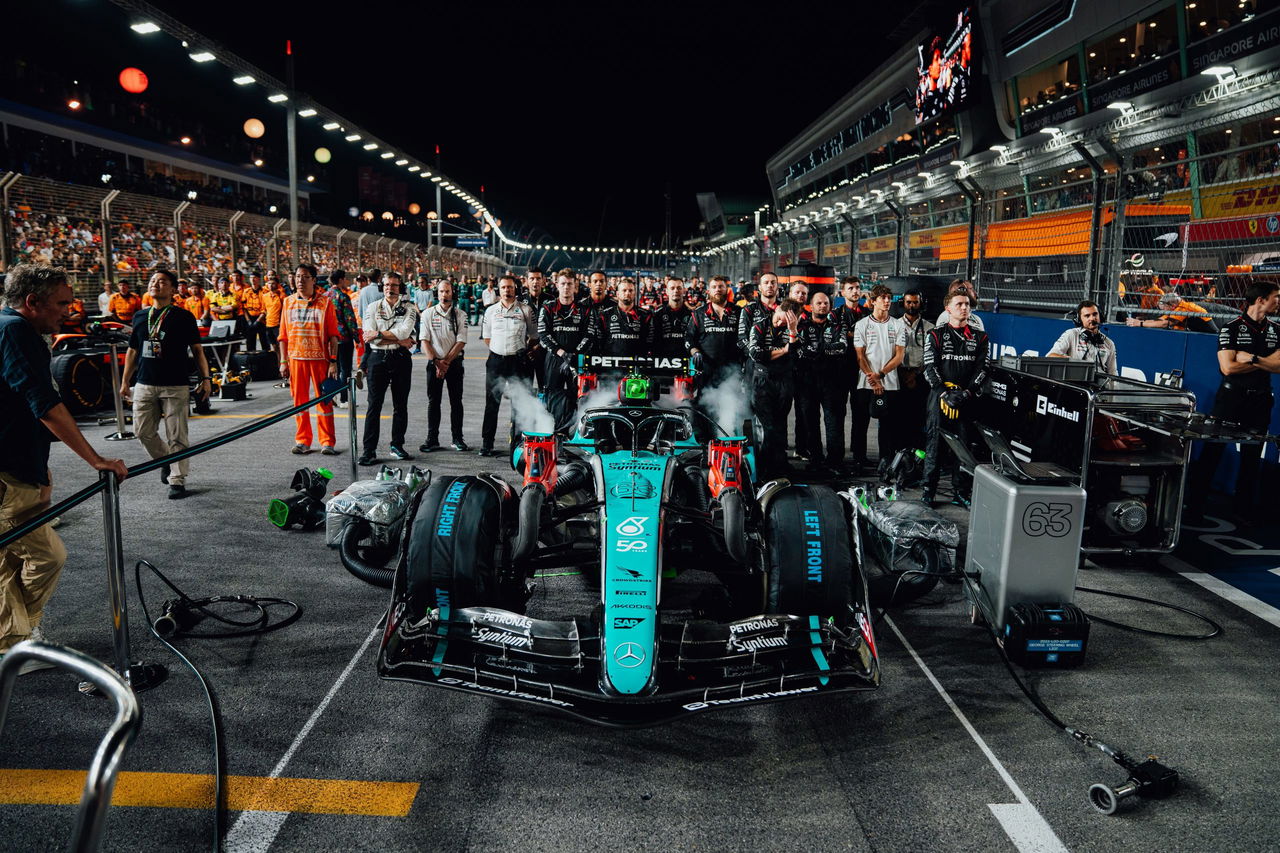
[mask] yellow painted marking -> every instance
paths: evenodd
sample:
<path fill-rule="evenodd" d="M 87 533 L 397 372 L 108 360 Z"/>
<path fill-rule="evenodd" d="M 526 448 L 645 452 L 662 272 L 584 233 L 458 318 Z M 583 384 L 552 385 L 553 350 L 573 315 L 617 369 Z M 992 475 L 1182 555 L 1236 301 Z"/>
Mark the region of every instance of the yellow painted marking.
<path fill-rule="evenodd" d="M 239 776 L 227 776 L 226 781 L 227 810 L 406 817 L 421 785 L 416 783 Z M 212 775 L 150 772 L 121 772 L 117 778 L 111 805 L 171 808 L 205 809 L 213 807 L 214 779 Z M 0 804 L 75 805 L 79 803 L 87 772 L 74 770 L 0 769 Z"/>

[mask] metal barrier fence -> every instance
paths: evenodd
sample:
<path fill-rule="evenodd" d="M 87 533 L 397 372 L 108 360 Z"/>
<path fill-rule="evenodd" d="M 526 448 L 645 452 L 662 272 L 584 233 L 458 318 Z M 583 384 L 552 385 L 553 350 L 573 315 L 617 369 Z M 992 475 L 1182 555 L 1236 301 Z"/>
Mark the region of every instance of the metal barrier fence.
<path fill-rule="evenodd" d="M 0 226 L 0 270 L 22 261 L 45 262 L 66 268 L 80 297 L 94 297 L 106 283 L 128 280 L 139 290 L 144 289 L 150 269 L 169 268 L 181 277 L 211 279 L 234 271 L 289 271 L 295 242 L 288 220 L 123 192 L 105 187 L 87 187 L 14 173 L 0 175 L 0 196 L 5 220 Z M 301 222 L 297 239 L 299 261 L 316 264 L 325 273 L 341 267 L 350 271 L 377 269 L 472 277 L 499 274 L 507 269 L 504 260 L 479 252 L 418 244 L 410 241 Z"/>
<path fill-rule="evenodd" d="M 986 306 L 997 298 L 1004 307 L 1063 313 L 1084 298 L 1096 300 L 1109 318 L 1119 311 L 1156 316 L 1160 292 L 1172 290 L 1221 320 L 1242 310 L 1244 288 L 1258 276 L 1280 277 L 1280 148 L 1268 141 L 1199 154 L 1182 136 L 1162 146 L 1097 158 L 1080 148 L 1064 149 L 1049 165 L 1026 171 L 933 180 L 911 197 L 899 201 L 890 189 L 864 191 L 867 197 L 830 195 L 806 208 L 799 228 L 708 259 L 702 273 L 748 278 L 759 269 L 809 261 L 834 267 L 836 275 L 856 274 L 864 279 L 907 274 L 973 278 Z"/>

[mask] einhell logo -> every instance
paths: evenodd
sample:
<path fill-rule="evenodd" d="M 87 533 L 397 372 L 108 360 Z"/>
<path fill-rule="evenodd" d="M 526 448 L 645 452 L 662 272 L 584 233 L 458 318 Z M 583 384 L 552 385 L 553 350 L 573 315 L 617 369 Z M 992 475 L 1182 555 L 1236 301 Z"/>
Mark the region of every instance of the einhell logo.
<path fill-rule="evenodd" d="M 1068 410 L 1052 403 L 1044 395 L 1037 395 L 1036 410 L 1037 414 L 1051 414 L 1064 419 L 1074 422 L 1079 422 L 1080 416 L 1079 412 Z"/>

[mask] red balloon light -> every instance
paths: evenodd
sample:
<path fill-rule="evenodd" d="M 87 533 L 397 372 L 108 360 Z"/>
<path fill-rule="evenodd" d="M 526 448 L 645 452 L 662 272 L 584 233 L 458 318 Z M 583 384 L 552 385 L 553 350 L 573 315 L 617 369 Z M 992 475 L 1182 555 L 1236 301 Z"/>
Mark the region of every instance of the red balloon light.
<path fill-rule="evenodd" d="M 138 94 L 143 92 L 147 89 L 149 81 L 147 75 L 141 70 L 135 67 L 127 67 L 120 72 L 118 80 L 122 88 L 129 93 Z"/>

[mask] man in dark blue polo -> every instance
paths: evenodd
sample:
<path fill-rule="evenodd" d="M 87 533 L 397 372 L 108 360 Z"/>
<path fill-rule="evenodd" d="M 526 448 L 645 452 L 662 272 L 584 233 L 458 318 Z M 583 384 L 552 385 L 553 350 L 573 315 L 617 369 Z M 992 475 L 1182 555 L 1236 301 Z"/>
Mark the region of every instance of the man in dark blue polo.
<path fill-rule="evenodd" d="M 51 354 L 41 335 L 56 333 L 73 300 L 73 293 L 63 269 L 45 265 L 19 264 L 8 273 L 4 286 L 4 307 L 0 312 L 0 412 L 5 413 L 0 419 L 0 534 L 13 530 L 47 508 L 52 491 L 48 460 L 52 437 L 56 437 L 98 471 L 111 471 L 122 480 L 128 473 L 122 460 L 103 458 L 89 445 L 53 386 L 50 369 Z M 60 537 L 46 524 L 0 550 L 0 653 L 33 636 L 41 640 L 39 627 L 45 605 L 52 595 L 67 555 Z M 23 665 L 23 673 L 50 666 L 33 661 Z"/>

